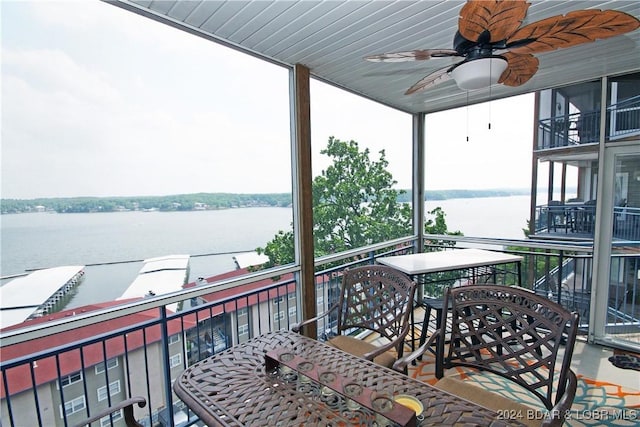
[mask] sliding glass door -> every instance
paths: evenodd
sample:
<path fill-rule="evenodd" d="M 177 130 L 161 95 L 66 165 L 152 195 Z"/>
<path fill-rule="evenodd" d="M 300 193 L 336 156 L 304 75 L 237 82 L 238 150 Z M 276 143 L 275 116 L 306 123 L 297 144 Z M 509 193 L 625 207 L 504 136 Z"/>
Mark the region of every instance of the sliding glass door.
<path fill-rule="evenodd" d="M 608 144 L 605 150 L 602 186 L 599 190 L 600 206 L 596 220 L 597 231 L 594 242 L 597 248 L 596 252 L 598 268 L 595 279 L 596 296 L 593 301 L 595 309 L 592 313 L 592 333 L 595 340 L 617 347 L 640 349 L 640 142 L 619 143 Z"/>

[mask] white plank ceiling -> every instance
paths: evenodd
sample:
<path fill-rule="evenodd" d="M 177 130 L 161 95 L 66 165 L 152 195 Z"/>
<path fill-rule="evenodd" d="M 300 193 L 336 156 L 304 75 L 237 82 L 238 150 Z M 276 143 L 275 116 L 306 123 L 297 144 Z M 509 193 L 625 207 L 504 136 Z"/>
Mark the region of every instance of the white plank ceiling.
<path fill-rule="evenodd" d="M 108 0 L 115 4 L 154 19 L 285 66 L 300 63 L 310 68 L 313 77 L 409 113 L 438 111 L 477 102 L 596 79 L 602 76 L 640 71 L 640 30 L 616 37 L 562 50 L 535 55 L 540 59 L 540 70 L 526 85 L 515 88 L 497 85 L 490 88 L 467 92 L 459 90 L 453 79 L 429 90 L 411 95 L 403 95 L 407 88 L 427 74 L 461 59 L 440 58 L 427 61 L 396 63 L 372 63 L 362 59 L 367 55 L 405 50 L 452 47 L 462 1 L 362 1 L 358 0 L 342 1 L 270 1 L 266 0 L 248 1 L 185 0 L 181 1 Z M 618 1 L 533 1 L 523 25 L 549 17 L 580 9 L 615 9 L 640 18 L 640 0 Z"/>

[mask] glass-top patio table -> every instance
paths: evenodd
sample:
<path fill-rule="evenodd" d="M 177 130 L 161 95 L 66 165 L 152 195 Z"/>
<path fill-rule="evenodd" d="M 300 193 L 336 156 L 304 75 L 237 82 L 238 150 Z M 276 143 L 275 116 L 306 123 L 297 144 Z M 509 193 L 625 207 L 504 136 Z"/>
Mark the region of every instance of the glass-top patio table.
<path fill-rule="evenodd" d="M 379 407 L 372 403 L 379 396 L 386 396 L 407 395 L 417 398 L 425 410 L 418 416 L 403 406 L 395 413 L 410 414 L 403 425 L 436 426 L 456 425 L 492 426 L 513 425 L 513 420 L 505 421 L 499 420 L 499 414 L 395 371 L 349 354 L 320 342 L 292 332 L 283 330 L 262 335 L 223 351 L 188 367 L 174 383 L 174 392 L 207 426 L 342 426 L 355 425 L 370 426 L 399 425 L 387 419 L 389 408 Z M 392 403 L 395 411 L 398 404 Z"/>
<path fill-rule="evenodd" d="M 449 250 L 383 257 L 377 259 L 378 263 L 392 267 L 412 277 L 434 273 L 464 270 L 473 270 L 484 267 L 490 268 L 499 265 L 515 263 L 517 270 L 517 283 L 521 285 L 521 263 L 523 257 L 511 254 L 480 249 L 453 249 Z M 422 298 L 422 288 L 419 287 L 418 299 Z M 469 278 L 474 279 L 474 274 Z"/>
<path fill-rule="evenodd" d="M 377 262 L 397 269 L 411 276 L 415 275 L 447 271 L 467 269 L 486 266 L 493 266 L 501 264 L 517 263 L 519 265 L 523 258 L 521 256 L 487 250 L 470 248 L 468 249 L 457 249 L 392 256 L 378 258 Z"/>
<path fill-rule="evenodd" d="M 424 306 L 426 311 L 420 338 L 420 344 L 424 343 L 426 336 L 426 327 L 432 307 L 437 312 L 443 309 L 442 291 L 446 283 L 452 286 L 460 285 L 459 281 L 463 278 L 470 284 L 476 283 L 479 271 L 484 270 L 488 271 L 493 283 L 496 283 L 496 266 L 510 264 L 515 264 L 517 285 L 521 285 L 522 279 L 521 264 L 523 257 L 516 255 L 480 249 L 470 248 L 466 249 L 456 249 L 383 257 L 377 259 L 378 263 L 389 266 L 405 273 L 415 280 L 419 276 L 423 277 L 418 282 L 416 301 L 416 306 Z M 457 272 L 470 271 L 470 275 L 460 274 L 453 274 L 443 278 L 437 277 L 437 273 Z M 411 348 L 415 348 L 414 339 L 415 328 L 411 327 Z M 415 326 L 414 315 L 412 311 L 411 316 L 411 325 Z M 435 275 L 436 279 L 431 281 L 426 278 Z M 429 288 L 425 295 L 425 286 Z M 436 319 L 440 318 L 437 314 Z"/>

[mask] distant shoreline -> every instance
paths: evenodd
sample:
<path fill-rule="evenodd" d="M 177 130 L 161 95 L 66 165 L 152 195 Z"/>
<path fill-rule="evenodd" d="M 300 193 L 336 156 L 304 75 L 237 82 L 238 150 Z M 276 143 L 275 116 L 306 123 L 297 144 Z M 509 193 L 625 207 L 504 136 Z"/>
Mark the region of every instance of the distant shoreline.
<path fill-rule="evenodd" d="M 291 207 L 291 193 L 254 194 L 234 193 L 196 193 L 187 194 L 160 196 L 102 197 L 75 197 L 53 198 L 17 199 L 1 199 L 1 214 L 44 212 L 61 213 L 99 213 L 136 211 L 161 212 L 184 211 L 199 211 L 259 207 Z M 433 201 L 468 198 L 503 197 L 529 195 L 530 189 L 496 189 L 474 190 L 450 189 L 448 190 L 430 190 L 425 192 L 425 201 Z M 404 203 L 411 201 L 411 190 L 399 190 L 398 201 Z"/>

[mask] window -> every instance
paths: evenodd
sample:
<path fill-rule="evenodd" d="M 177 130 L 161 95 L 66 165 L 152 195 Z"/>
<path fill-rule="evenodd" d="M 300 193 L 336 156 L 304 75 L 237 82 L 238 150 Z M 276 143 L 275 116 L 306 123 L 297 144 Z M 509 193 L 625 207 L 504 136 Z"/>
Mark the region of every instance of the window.
<path fill-rule="evenodd" d="M 64 418 L 64 415 L 69 416 L 77 412 L 84 410 L 86 407 L 85 396 L 81 396 L 76 398 L 69 401 L 65 402 L 64 407 L 64 414 L 62 405 L 60 405 L 60 414 L 61 418 Z"/>
<path fill-rule="evenodd" d="M 107 427 L 111 426 L 111 421 L 109 416 L 107 416 L 100 419 L 100 426 L 103 427 Z M 112 419 L 114 424 L 119 420 L 123 418 L 122 411 L 123 410 L 119 410 L 119 411 L 113 413 L 111 416 Z"/>
<path fill-rule="evenodd" d="M 277 321 L 283 320 L 285 316 L 284 315 L 284 311 L 280 311 L 276 313 L 274 317 L 274 320 Z"/>
<path fill-rule="evenodd" d="M 63 387 L 82 381 L 82 373 L 83 372 L 79 371 L 60 378 L 60 383 Z"/>
<path fill-rule="evenodd" d="M 610 80 L 608 94 L 610 99 L 609 100 L 608 108 L 609 112 L 607 137 L 612 141 L 618 139 L 640 134 L 640 91 L 639 87 L 640 79 L 640 73 L 632 74 L 615 77 Z"/>
<path fill-rule="evenodd" d="M 107 360 L 107 367 L 108 369 L 112 369 L 118 366 L 118 362 L 117 358 L 114 358 Z M 105 368 L 104 369 L 104 365 L 103 361 L 95 366 L 95 373 L 98 374 L 104 372 Z"/>
<path fill-rule="evenodd" d="M 182 360 L 181 359 L 181 354 L 177 354 L 170 357 L 170 367 L 173 368 L 178 366 L 181 365 Z"/>
<path fill-rule="evenodd" d="M 243 324 L 238 326 L 238 334 L 239 336 L 246 335 L 249 333 L 249 328 L 248 324 Z"/>
<path fill-rule="evenodd" d="M 180 334 L 170 335 L 168 341 L 169 345 L 179 342 L 180 342 Z"/>
<path fill-rule="evenodd" d="M 120 381 L 118 380 L 109 384 L 109 387 L 110 395 L 113 396 L 121 392 L 120 384 Z M 107 388 L 108 387 L 104 386 L 97 389 L 97 393 L 98 401 L 102 401 L 107 399 Z"/>
<path fill-rule="evenodd" d="M 294 307 L 290 307 L 288 310 L 289 317 L 295 317 L 297 314 L 297 309 L 294 305 Z"/>
<path fill-rule="evenodd" d="M 246 307 L 237 310 L 237 315 L 240 316 L 246 316 L 248 312 L 247 308 Z"/>
<path fill-rule="evenodd" d="M 273 299 L 274 306 L 275 305 L 282 303 L 284 301 L 284 297 L 283 296 L 279 296 Z"/>

